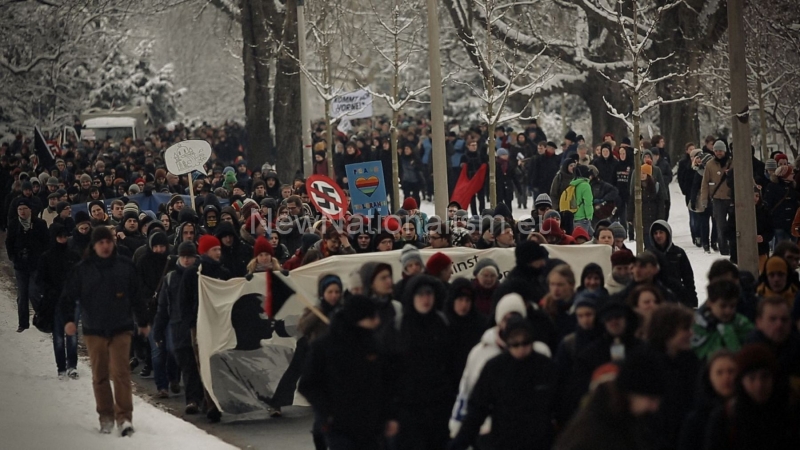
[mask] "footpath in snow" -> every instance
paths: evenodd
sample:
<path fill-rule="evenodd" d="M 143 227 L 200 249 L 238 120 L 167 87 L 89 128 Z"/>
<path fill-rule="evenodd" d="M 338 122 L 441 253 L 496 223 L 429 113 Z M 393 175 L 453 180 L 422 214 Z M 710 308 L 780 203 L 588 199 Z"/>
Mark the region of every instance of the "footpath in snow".
<path fill-rule="evenodd" d="M 81 360 L 78 366 L 80 380 L 58 381 L 51 336 L 32 328 L 22 333 L 16 333 L 17 321 L 14 286 L 6 278 L 0 282 L 0 406 L 0 438 L 4 449 L 24 450 L 28 449 L 91 450 L 124 449 L 189 448 L 197 450 L 234 448 L 190 424 L 158 409 L 134 395 L 133 422 L 136 432 L 132 437 L 121 438 L 116 431 L 110 435 L 100 435 L 91 381 L 90 368 Z"/>

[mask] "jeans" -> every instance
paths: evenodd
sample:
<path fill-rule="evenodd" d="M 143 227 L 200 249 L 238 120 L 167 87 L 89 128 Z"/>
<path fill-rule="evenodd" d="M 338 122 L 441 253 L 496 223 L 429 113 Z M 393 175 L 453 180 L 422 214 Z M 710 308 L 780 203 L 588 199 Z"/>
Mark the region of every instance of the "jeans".
<path fill-rule="evenodd" d="M 773 251 L 775 246 L 779 243 L 783 241 L 788 240 L 792 242 L 796 242 L 796 238 L 793 237 L 790 232 L 779 228 L 774 228 L 774 235 L 773 239 L 770 243 L 771 251 Z"/>
<path fill-rule="evenodd" d="M 587 219 L 584 219 L 580 220 L 575 220 L 573 223 L 573 231 L 575 227 L 580 227 L 582 228 L 589 234 L 590 238 L 594 235 L 594 230 L 591 224 L 591 221 Z"/>
<path fill-rule="evenodd" d="M 711 226 L 710 224 L 711 216 L 711 211 L 708 209 L 700 213 L 696 212 L 690 212 L 694 222 L 694 229 L 692 232 L 693 237 L 700 238 L 701 244 L 704 248 L 709 246 Z"/>
<path fill-rule="evenodd" d="M 699 230 L 700 225 L 698 215 L 695 211 L 689 210 L 690 227 L 690 231 L 693 241 L 701 236 Z"/>
<path fill-rule="evenodd" d="M 68 368 L 77 368 L 77 356 L 78 338 L 77 333 L 72 336 L 66 336 L 64 332 L 65 323 L 59 308 L 57 307 L 55 311 L 54 320 L 54 326 L 52 335 L 53 339 L 53 345 L 56 363 L 58 372 L 65 372 Z M 75 321 L 77 322 L 80 315 L 80 306 L 76 304 Z"/>
<path fill-rule="evenodd" d="M 30 324 L 30 307 L 32 302 L 33 310 L 38 310 L 38 301 L 36 296 L 38 291 L 35 283 L 36 275 L 36 271 L 23 271 L 14 269 L 17 291 L 18 321 L 18 326 L 22 328 L 29 328 Z"/>
<path fill-rule="evenodd" d="M 149 334 L 148 339 L 150 344 L 152 361 L 152 367 L 157 390 L 167 390 L 171 381 L 180 381 L 180 370 L 175 359 L 172 347 L 171 330 L 167 327 L 165 345 L 159 348 L 154 339 L 154 333 Z"/>

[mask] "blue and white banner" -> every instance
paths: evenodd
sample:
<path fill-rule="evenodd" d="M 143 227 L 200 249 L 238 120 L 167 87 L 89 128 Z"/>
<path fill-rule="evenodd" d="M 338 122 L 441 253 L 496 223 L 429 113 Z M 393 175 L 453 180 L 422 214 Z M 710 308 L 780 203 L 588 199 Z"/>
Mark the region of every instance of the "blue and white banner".
<path fill-rule="evenodd" d="M 382 216 L 389 215 L 389 210 L 387 194 L 381 161 L 372 161 L 361 163 L 346 165 L 345 169 L 347 178 L 352 208 L 354 214 L 363 214 L 369 217 L 373 216 L 376 210 Z"/>

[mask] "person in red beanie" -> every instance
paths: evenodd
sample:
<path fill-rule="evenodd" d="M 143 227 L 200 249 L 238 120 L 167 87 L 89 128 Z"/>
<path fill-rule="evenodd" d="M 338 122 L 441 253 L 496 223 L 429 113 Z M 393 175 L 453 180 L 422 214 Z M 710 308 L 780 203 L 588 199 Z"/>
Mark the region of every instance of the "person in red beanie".
<path fill-rule="evenodd" d="M 408 214 L 406 221 L 413 221 L 416 229 L 418 232 L 418 236 L 417 240 L 421 245 L 423 242 L 423 236 L 420 234 L 425 230 L 427 230 L 428 224 L 428 216 L 419 210 L 419 205 L 418 201 L 411 197 L 406 197 L 402 204 L 402 209 L 406 211 Z"/>
<path fill-rule="evenodd" d="M 442 252 L 437 252 L 430 257 L 427 262 L 425 268 L 426 273 L 438 279 L 444 283 L 449 283 L 450 280 L 453 273 L 452 266 L 453 262 L 452 259 Z"/>
<path fill-rule="evenodd" d="M 253 253 L 254 258 L 247 264 L 248 274 L 252 274 L 256 273 L 265 272 L 269 270 L 280 270 L 281 268 L 278 260 L 274 259 L 275 253 L 274 249 L 269 240 L 262 236 L 256 237 Z"/>
<path fill-rule="evenodd" d="M 545 236 L 548 243 L 554 245 L 575 245 L 575 240 L 573 237 L 568 235 L 562 230 L 558 221 L 554 219 L 548 219 L 543 222 L 540 232 Z"/>
<path fill-rule="evenodd" d="M 265 221 L 258 212 L 250 215 L 241 229 L 240 232 L 241 239 L 251 245 L 255 245 L 256 238 L 266 236 Z"/>
<path fill-rule="evenodd" d="M 221 280 L 227 280 L 231 278 L 230 271 L 221 264 L 222 249 L 220 240 L 212 235 L 202 235 L 198 241 L 197 249 L 200 257 L 192 267 L 187 268 L 181 280 L 179 303 L 180 314 L 182 326 L 190 329 L 192 344 L 198 363 L 202 364 L 198 357 L 197 338 L 197 317 L 199 304 L 198 281 L 198 268 L 203 276 Z M 205 406 L 207 413 L 207 417 L 213 424 L 221 421 L 221 413 L 207 392 L 204 389 Z"/>

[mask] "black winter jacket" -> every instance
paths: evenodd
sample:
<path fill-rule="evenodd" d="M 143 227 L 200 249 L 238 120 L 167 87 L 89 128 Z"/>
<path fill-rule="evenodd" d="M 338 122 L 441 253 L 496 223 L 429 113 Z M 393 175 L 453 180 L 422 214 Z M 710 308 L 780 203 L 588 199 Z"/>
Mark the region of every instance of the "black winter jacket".
<path fill-rule="evenodd" d="M 158 306 L 155 318 L 154 317 L 152 330 L 156 342 L 161 343 L 166 341 L 166 331 L 168 326 L 172 334 L 172 343 L 174 349 L 192 348 L 192 344 L 190 332 L 190 327 L 184 325 L 181 316 L 179 297 L 180 297 L 181 283 L 183 277 L 187 269 L 177 264 L 174 269 L 166 274 L 158 295 Z M 195 271 L 197 266 L 191 266 Z"/>
<path fill-rule="evenodd" d="M 649 231 L 653 245 L 652 251 L 659 257 L 659 262 L 661 266 L 659 273 L 662 278 L 667 279 L 671 281 L 668 285 L 677 289 L 675 298 L 688 307 L 696 307 L 698 302 L 694 279 L 694 275 L 691 263 L 685 251 L 672 243 L 672 230 L 670 225 L 666 221 L 660 220 L 652 224 Z M 668 234 L 667 242 L 663 247 L 656 244 L 652 236 L 657 229 L 665 230 Z"/>
<path fill-rule="evenodd" d="M 76 321 L 74 315 L 77 300 L 81 302 L 81 318 L 83 325 L 83 334 L 110 337 L 123 332 L 131 332 L 134 324 L 132 318 L 135 314 L 136 322 L 141 328 L 148 325 L 146 305 L 142 300 L 140 283 L 132 261 L 115 253 L 108 258 L 103 259 L 94 254 L 78 264 L 69 278 L 62 294 L 60 304 L 62 316 L 65 323 Z"/>
<path fill-rule="evenodd" d="M 551 423 L 554 407 L 556 383 L 556 371 L 553 361 L 533 351 L 527 358 L 519 361 L 508 353 L 500 354 L 487 362 L 470 396 L 468 403 L 468 412 L 451 447 L 455 449 L 465 449 L 474 442 L 486 417 L 492 415 L 492 428 L 489 436 L 490 448 L 512 450 L 551 449 L 553 430 Z"/>
<path fill-rule="evenodd" d="M 181 280 L 181 287 L 179 295 L 179 306 L 181 314 L 181 319 L 188 328 L 196 328 L 197 317 L 199 304 L 198 281 L 199 280 L 197 266 L 202 265 L 202 275 L 216 279 L 223 280 L 227 280 L 231 278 L 230 273 L 221 263 L 213 260 L 207 256 L 202 255 L 193 267 L 187 268 Z"/>
<path fill-rule="evenodd" d="M 377 440 L 391 414 L 390 397 L 391 374 L 387 357 L 380 349 L 380 345 L 374 332 L 346 322 L 341 314 L 337 314 L 332 321 L 330 332 L 313 341 L 297 390 L 307 399 L 323 422 L 331 431 L 356 439 Z"/>
<path fill-rule="evenodd" d="M 36 217 L 31 217 L 31 226 L 26 232 L 20 223 L 19 218 L 15 216 L 8 223 L 8 228 L 5 243 L 8 257 L 13 263 L 15 270 L 24 271 L 34 271 L 38 266 L 39 260 L 41 256 L 47 248 L 50 239 L 46 223 L 43 220 Z"/>

